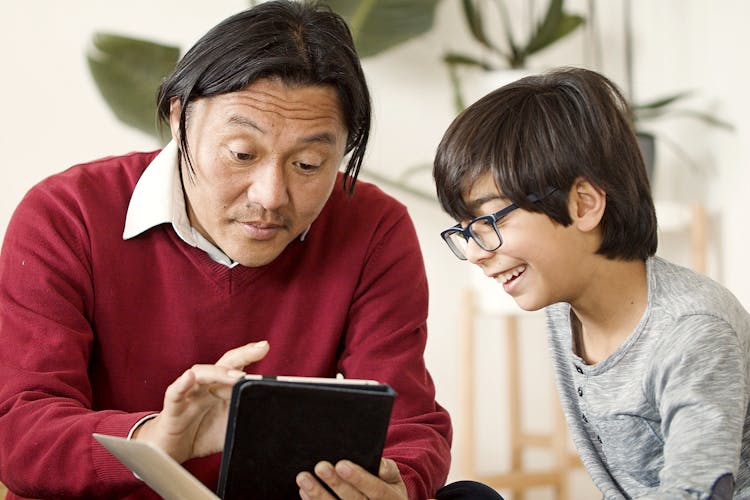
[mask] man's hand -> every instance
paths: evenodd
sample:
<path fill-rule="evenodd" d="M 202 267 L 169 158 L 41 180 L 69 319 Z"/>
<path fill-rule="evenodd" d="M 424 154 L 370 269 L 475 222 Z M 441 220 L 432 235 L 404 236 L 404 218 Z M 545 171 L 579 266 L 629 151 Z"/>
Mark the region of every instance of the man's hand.
<path fill-rule="evenodd" d="M 408 500 L 406 488 L 395 462 L 389 459 L 381 459 L 378 478 L 369 473 L 361 467 L 347 460 L 341 460 L 334 466 L 328 462 L 319 462 L 314 468 L 315 476 L 308 472 L 302 472 L 298 474 L 296 479 L 300 495 L 303 500 L 333 500 L 334 498 L 318 481 L 323 481 L 343 500 L 367 499 L 376 500 Z"/>
<path fill-rule="evenodd" d="M 195 365 L 186 371 L 169 386 L 165 392 L 163 408 L 158 416 L 144 423 L 133 435 L 133 440 L 146 441 L 159 447 L 180 463 L 191 458 L 204 456 L 221 451 L 224 445 L 229 404 L 233 385 L 244 375 L 244 367 L 263 358 L 270 348 L 266 341 L 250 344 L 228 351 L 213 365 Z"/>

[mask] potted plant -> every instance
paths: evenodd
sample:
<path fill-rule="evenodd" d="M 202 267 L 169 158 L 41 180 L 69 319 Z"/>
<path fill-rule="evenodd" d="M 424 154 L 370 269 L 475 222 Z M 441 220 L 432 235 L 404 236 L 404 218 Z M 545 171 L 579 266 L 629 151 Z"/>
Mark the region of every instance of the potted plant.
<path fill-rule="evenodd" d="M 691 96 L 692 92 L 683 92 L 639 104 L 635 103 L 631 104 L 632 123 L 643 155 L 646 168 L 649 178 L 653 179 L 655 165 L 657 136 L 648 130 L 648 123 L 671 117 L 679 117 L 693 119 L 707 125 L 729 131 L 734 130 L 733 125 L 711 114 L 678 106 L 678 104 Z M 695 167 L 695 163 L 679 144 L 661 133 L 658 138 L 663 143 L 688 166 Z"/>
<path fill-rule="evenodd" d="M 625 37 L 623 47 L 625 54 L 625 93 L 630 102 L 632 124 L 640 146 L 649 179 L 653 181 L 656 156 L 656 142 L 657 136 L 649 130 L 648 123 L 671 117 L 684 117 L 699 121 L 704 124 L 727 130 L 733 130 L 733 126 L 711 114 L 675 106 L 691 96 L 692 92 L 681 92 L 643 103 L 635 103 L 634 78 L 635 73 L 634 66 L 632 8 L 630 0 L 625 0 L 623 6 L 623 24 Z M 667 146 L 688 166 L 696 165 L 677 143 L 667 138 L 664 134 L 660 134 L 659 138 Z M 593 45 L 600 46 L 600 39 L 592 40 Z"/>
<path fill-rule="evenodd" d="M 528 37 L 525 41 L 519 40 L 514 33 L 513 23 L 504 0 L 498 0 L 496 4 L 498 8 L 503 28 L 504 38 L 503 43 L 498 43 L 489 35 L 485 21 L 487 14 L 484 10 L 489 3 L 481 0 L 461 0 L 463 18 L 473 38 L 485 52 L 486 57 L 478 57 L 461 52 L 449 51 L 444 54 L 443 61 L 447 65 L 453 88 L 455 108 L 461 111 L 465 106 L 462 85 L 458 70 L 462 67 L 476 68 L 485 71 L 495 71 L 503 69 L 525 69 L 529 58 L 569 35 L 586 22 L 582 16 L 569 13 L 564 10 L 564 0 L 550 0 L 542 17 L 538 20 L 532 19 Z"/>

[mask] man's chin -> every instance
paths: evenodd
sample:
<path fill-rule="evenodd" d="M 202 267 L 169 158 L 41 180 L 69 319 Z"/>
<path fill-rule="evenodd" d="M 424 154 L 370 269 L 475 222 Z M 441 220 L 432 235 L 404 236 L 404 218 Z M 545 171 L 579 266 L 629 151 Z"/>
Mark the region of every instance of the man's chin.
<path fill-rule="evenodd" d="M 282 253 L 288 244 L 281 244 L 278 242 L 255 242 L 238 251 L 226 254 L 234 261 L 245 267 L 260 267 L 271 263 Z"/>

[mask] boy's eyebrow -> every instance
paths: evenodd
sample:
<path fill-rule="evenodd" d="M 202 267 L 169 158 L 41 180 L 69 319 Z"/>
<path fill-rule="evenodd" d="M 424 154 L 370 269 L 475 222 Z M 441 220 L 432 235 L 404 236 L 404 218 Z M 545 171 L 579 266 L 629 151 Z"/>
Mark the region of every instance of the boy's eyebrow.
<path fill-rule="evenodd" d="M 481 206 L 489 202 L 494 200 L 503 199 L 499 194 L 490 194 L 470 201 L 466 203 L 466 207 L 472 212 L 476 212 Z"/>

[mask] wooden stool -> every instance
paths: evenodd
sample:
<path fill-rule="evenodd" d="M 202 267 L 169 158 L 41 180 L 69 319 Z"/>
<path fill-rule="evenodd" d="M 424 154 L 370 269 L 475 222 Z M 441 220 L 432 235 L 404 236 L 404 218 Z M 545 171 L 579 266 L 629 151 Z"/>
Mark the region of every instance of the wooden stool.
<path fill-rule="evenodd" d="M 546 434 L 525 432 L 522 425 L 522 406 L 519 375 L 520 365 L 518 318 L 516 314 L 504 314 L 502 318 L 507 342 L 505 366 L 509 392 L 507 406 L 509 425 L 509 439 L 507 443 L 498 443 L 499 446 L 507 446 L 510 450 L 510 470 L 499 474 L 479 474 L 476 464 L 476 439 L 475 424 L 476 412 L 475 373 L 475 329 L 473 319 L 480 314 L 473 288 L 463 291 L 462 309 L 471 320 L 463 322 L 460 334 L 459 385 L 461 389 L 461 417 L 459 430 L 464 440 L 458 451 L 459 467 L 461 477 L 480 481 L 494 488 L 509 491 L 514 500 L 522 500 L 525 489 L 543 486 L 552 486 L 557 499 L 568 500 L 568 478 L 570 470 L 583 466 L 576 454 L 568 450 L 567 427 L 560 407 L 557 403 L 552 433 Z M 552 468 L 542 471 L 528 471 L 523 466 L 522 453 L 526 447 L 550 449 L 554 456 L 554 464 Z"/>

